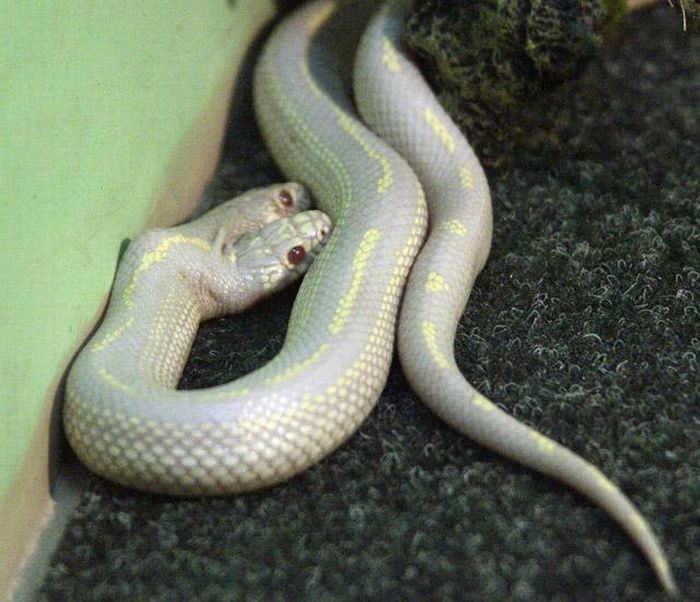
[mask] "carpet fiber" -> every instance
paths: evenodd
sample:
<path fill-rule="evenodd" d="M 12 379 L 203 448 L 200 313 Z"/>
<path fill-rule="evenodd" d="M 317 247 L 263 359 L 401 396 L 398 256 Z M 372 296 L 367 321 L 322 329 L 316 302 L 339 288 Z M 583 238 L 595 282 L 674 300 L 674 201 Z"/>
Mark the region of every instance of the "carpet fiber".
<path fill-rule="evenodd" d="M 700 332 L 700 37 L 681 33 L 676 14 L 663 8 L 634 16 L 580 79 L 530 109 L 534 133 L 506 170 L 490 172 L 495 216 L 493 249 L 459 327 L 456 351 L 460 367 L 477 388 L 516 416 L 591 460 L 623 488 L 650 521 L 663 542 L 685 599 L 700 600 Z M 420 600 L 664 600 L 649 567 L 624 534 L 598 509 L 564 487 L 483 450 L 444 425 L 415 399 L 396 364 L 376 409 L 349 442 L 317 466 L 285 484 L 261 492 L 218 499 L 179 499 L 139 494 L 93 479 L 66 531 L 39 595 L 41 600 Z M 223 383 L 264 363 L 281 346 L 293 290 L 245 315 L 202 325 L 181 386 L 191 388 Z M 209 204 L 249 187 L 280 179 L 256 134 L 241 122 L 232 125 L 223 165 L 207 196 Z"/>

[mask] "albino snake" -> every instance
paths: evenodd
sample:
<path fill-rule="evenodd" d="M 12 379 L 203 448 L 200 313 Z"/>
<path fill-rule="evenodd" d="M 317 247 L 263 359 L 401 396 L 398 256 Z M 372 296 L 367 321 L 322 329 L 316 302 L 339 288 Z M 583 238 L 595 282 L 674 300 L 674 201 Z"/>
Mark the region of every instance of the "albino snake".
<path fill-rule="evenodd" d="M 306 205 L 300 188 L 292 184 L 248 195 L 179 228 L 147 232 L 131 245 L 122 261 L 104 322 L 74 364 L 68 377 L 64 420 L 69 441 L 83 462 L 96 473 L 131 487 L 170 494 L 222 494 L 254 489 L 280 482 L 319 461 L 353 434 L 374 406 L 384 386 L 392 356 L 399 302 L 405 286 L 398 329 L 398 348 L 404 372 L 421 399 L 447 422 L 482 445 L 572 486 L 602 507 L 624 528 L 646 556 L 666 590 L 676 590 L 666 559 L 646 521 L 617 487 L 596 468 L 567 449 L 515 420 L 473 389 L 458 370 L 452 349 L 457 324 L 475 278 L 487 259 L 491 238 L 491 207 L 487 181 L 475 155 L 399 46 L 405 6 L 392 3 L 382 8 L 365 31 L 356 56 L 354 80 L 356 102 L 364 120 L 386 143 L 370 132 L 358 118 L 327 46 L 336 46 L 337 33 L 361 12 L 351 4 L 320 0 L 302 8 L 277 27 L 258 62 L 255 80 L 255 107 L 265 140 L 284 174 L 310 187 L 319 208 L 333 220 L 333 233 L 302 284 L 295 303 L 283 349 L 272 362 L 233 383 L 198 391 L 175 391 L 200 319 L 248 306 L 262 282 L 224 271 L 246 267 L 264 271 L 268 289 L 282 283 L 325 242 L 328 221 L 320 212 L 302 213 L 264 227 L 265 236 L 254 232 L 262 224 L 286 214 L 283 207 L 296 197 L 298 209 Z M 233 230 L 230 224 L 256 205 L 263 214 Z M 284 260 L 290 243 L 301 255 Z M 430 233 L 424 245 L 428 216 L 425 197 L 430 211 Z M 253 291 L 238 299 L 234 287 Z M 271 243 L 275 251 L 255 254 Z M 292 241 L 274 242 L 286 233 Z M 234 239 L 248 230 L 242 243 Z"/>

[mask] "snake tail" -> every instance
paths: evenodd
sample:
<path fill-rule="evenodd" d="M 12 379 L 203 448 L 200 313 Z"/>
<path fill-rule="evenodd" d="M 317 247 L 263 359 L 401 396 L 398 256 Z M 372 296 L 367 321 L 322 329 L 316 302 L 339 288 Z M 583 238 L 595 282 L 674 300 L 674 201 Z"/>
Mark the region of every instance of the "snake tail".
<path fill-rule="evenodd" d="M 402 305 L 398 331 L 398 349 L 402 366 L 408 380 L 422 401 L 453 427 L 480 444 L 527 467 L 559 480 L 577 490 L 605 510 L 629 535 L 646 557 L 666 591 L 674 594 L 677 590 L 667 559 L 648 523 L 624 494 L 597 468 L 560 444 L 516 420 L 478 392 L 461 374 L 454 357 L 454 341 L 457 325 L 475 278 L 485 263 L 491 241 L 491 206 L 487 182 L 482 169 L 469 144 L 437 101 L 418 71 L 403 52 L 400 43 L 408 2 L 390 2 L 383 7 L 367 28 L 358 51 L 355 85 L 358 105 L 365 121 L 394 147 L 412 166 L 424 188 L 430 211 L 430 232 L 411 272 Z"/>

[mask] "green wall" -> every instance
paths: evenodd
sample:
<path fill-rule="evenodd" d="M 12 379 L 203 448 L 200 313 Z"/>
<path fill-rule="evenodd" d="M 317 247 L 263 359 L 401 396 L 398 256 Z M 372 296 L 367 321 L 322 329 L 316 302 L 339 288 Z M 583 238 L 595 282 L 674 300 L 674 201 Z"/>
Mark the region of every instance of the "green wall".
<path fill-rule="evenodd" d="M 214 94 L 251 28 L 271 13 L 271 1 L 248 0 L 193 3 L 169 0 L 120 0 L 49 2 L 4 2 L 0 36 L 0 341 L 0 503 L 17 473 L 41 415 L 47 394 L 62 364 L 97 311 L 110 284 L 121 239 L 141 229 L 167 179 L 169 162 Z"/>

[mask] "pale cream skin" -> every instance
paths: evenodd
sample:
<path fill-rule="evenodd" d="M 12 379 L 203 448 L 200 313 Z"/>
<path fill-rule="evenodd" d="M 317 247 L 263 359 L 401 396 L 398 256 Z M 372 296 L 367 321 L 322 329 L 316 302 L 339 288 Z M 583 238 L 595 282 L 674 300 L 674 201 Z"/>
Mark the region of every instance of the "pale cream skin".
<path fill-rule="evenodd" d="M 488 184 L 476 157 L 456 126 L 437 103 L 421 75 L 399 48 L 405 12 L 397 5 L 383 9 L 366 30 L 357 56 L 356 95 L 363 118 L 408 161 L 423 185 L 430 212 L 431 233 L 412 268 L 402 303 L 398 332 L 398 349 L 403 369 L 412 387 L 432 410 L 455 428 L 477 442 L 515 461 L 570 485 L 604 509 L 628 534 L 645 555 L 666 591 L 674 593 L 676 588 L 666 557 L 650 526 L 630 500 L 597 468 L 563 446 L 510 416 L 473 388 L 460 372 L 454 358 L 453 346 L 457 325 L 477 275 L 485 263 L 491 241 L 491 211 Z"/>
<path fill-rule="evenodd" d="M 353 434 L 374 406 L 384 386 L 392 357 L 399 307 L 405 286 L 398 329 L 399 351 L 404 371 L 422 400 L 458 430 L 502 454 L 573 486 L 607 511 L 627 531 L 647 557 L 667 591 L 675 590 L 668 563 L 649 526 L 629 500 L 595 467 L 552 440 L 513 419 L 472 388 L 454 364 L 453 343 L 456 325 L 477 274 L 487 259 L 491 238 L 491 208 L 488 186 L 475 154 L 398 46 L 402 10 L 384 9 L 366 30 L 355 63 L 355 95 L 364 120 L 391 144 L 382 141 L 360 121 L 342 81 L 348 67 L 337 72 L 331 56 L 344 38 L 349 49 L 357 46 L 359 12 L 354 4 L 320 0 L 303 6 L 276 29 L 262 54 L 255 76 L 256 109 L 263 136 L 284 174 L 310 187 L 319 208 L 333 220 L 333 233 L 304 280 L 295 303 L 283 349 L 271 363 L 231 384 L 199 391 L 174 391 L 171 387 L 204 305 L 217 303 L 230 288 L 212 262 L 198 265 L 199 282 L 208 281 L 188 303 L 171 300 L 162 318 L 154 308 L 139 344 L 126 345 L 109 364 L 79 359 L 69 377 L 65 424 L 73 447 L 87 466 L 108 478 L 139 489 L 177 494 L 222 494 L 261 488 L 288 478 L 320 460 Z M 129 336 L 128 311 L 137 309 L 136 319 L 147 312 L 153 287 L 129 293 L 136 269 L 144 277 L 164 254 L 161 239 L 145 254 L 136 257 L 120 288 L 122 305 L 104 338 L 92 343 L 104 354 Z M 304 225 L 305 241 L 320 240 L 327 225 L 319 215 L 315 230 Z M 208 247 L 181 240 L 186 264 Z M 166 325 L 184 323 L 189 331 L 174 336 Z M 162 369 L 144 351 L 150 344 L 153 357 L 177 367 Z M 141 374 L 150 382 L 129 378 Z M 430 211 L 430 233 L 425 239 Z"/>

